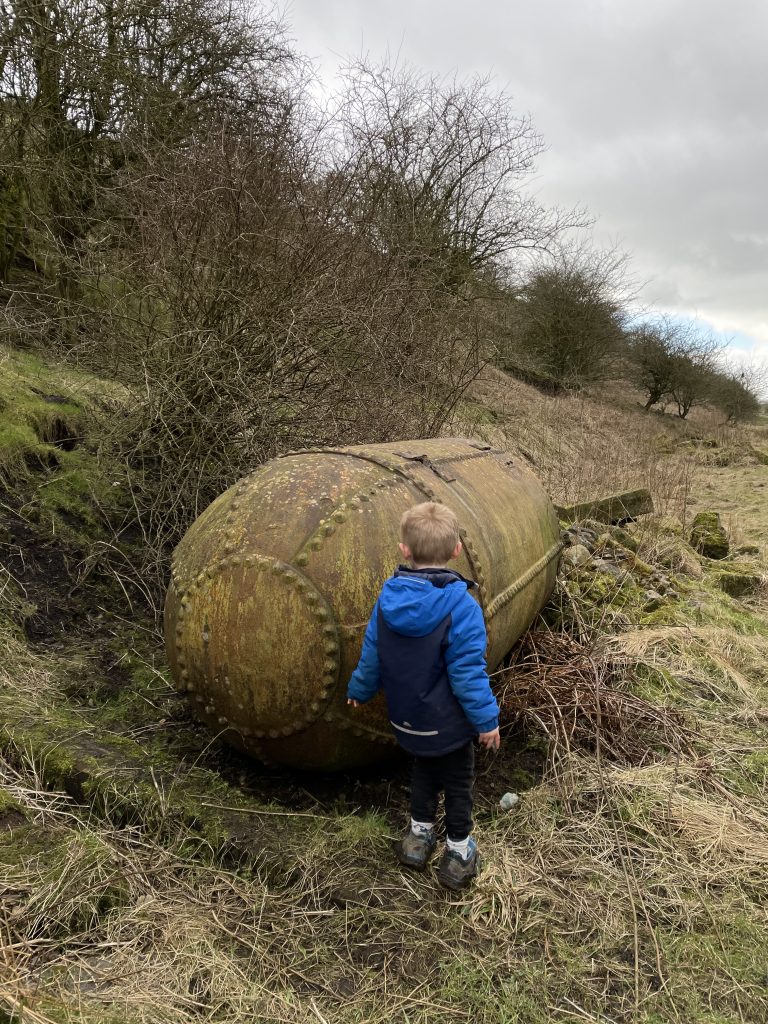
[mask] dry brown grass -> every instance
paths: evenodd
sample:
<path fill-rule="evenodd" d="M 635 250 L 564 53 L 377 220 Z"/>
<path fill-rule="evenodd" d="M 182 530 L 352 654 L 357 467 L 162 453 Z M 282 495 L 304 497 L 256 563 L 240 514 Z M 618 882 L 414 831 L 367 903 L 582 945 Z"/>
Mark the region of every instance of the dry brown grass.
<path fill-rule="evenodd" d="M 605 639 L 608 649 L 631 660 L 635 665 L 644 664 L 654 669 L 661 668 L 671 674 L 682 685 L 706 694 L 710 699 L 725 704 L 728 709 L 758 708 L 764 705 L 768 683 L 768 636 L 757 634 L 739 634 L 732 630 L 713 626 L 699 627 L 686 625 L 631 630 Z"/>
<path fill-rule="evenodd" d="M 499 371 L 487 368 L 471 389 L 472 402 L 462 408 L 460 420 L 449 429 L 474 434 L 494 443 L 508 444 L 529 459 L 555 501 L 566 504 L 639 487 L 649 487 L 658 513 L 687 516 L 687 500 L 696 472 L 696 464 L 686 452 L 674 450 L 683 430 L 671 417 L 644 413 L 641 407 L 625 399 L 622 404 L 610 404 L 584 393 L 551 398 Z M 493 419 L 488 418 L 487 409 L 493 410 Z"/>
<path fill-rule="evenodd" d="M 138 830 L 84 821 L 68 800 L 37 788 L 32 774 L 16 775 L 5 764 L 3 783 L 21 803 L 46 844 L 45 856 L 34 845 L 1 880 L 13 899 L 4 901 L 1 996 L 6 1006 L 27 1004 L 24 1020 L 38 1022 L 121 1020 L 151 1024 L 209 1021 L 342 1022 L 532 1022 L 577 1020 L 575 1006 L 587 1020 L 645 1020 L 653 1007 L 664 1007 L 665 1019 L 691 1020 L 684 1008 L 695 993 L 696 980 L 675 961 L 674 935 L 722 933 L 727 955 L 722 965 L 707 963 L 709 1000 L 751 1024 L 767 1006 L 751 973 L 732 966 L 730 917 L 753 912 L 751 900 L 768 898 L 766 816 L 710 786 L 708 769 L 686 761 L 626 768 L 573 752 L 562 757 L 549 779 L 525 795 L 517 814 L 496 816 L 479 830 L 486 867 L 471 892 L 447 899 L 432 880 L 381 866 L 386 841 L 374 824 L 358 820 L 352 833 L 332 824 L 309 848 L 283 884 L 193 860 Z"/>

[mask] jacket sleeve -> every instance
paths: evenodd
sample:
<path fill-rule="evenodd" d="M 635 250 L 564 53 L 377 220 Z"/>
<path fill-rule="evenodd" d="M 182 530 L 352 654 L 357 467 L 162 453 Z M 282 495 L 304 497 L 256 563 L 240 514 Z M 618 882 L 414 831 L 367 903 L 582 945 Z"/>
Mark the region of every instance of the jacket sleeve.
<path fill-rule="evenodd" d="M 493 731 L 498 725 L 498 704 L 492 692 L 486 668 L 485 654 L 487 643 L 487 638 L 482 609 L 468 593 L 465 599 L 454 609 L 445 657 L 450 686 L 470 722 L 480 733 Z"/>
<path fill-rule="evenodd" d="M 365 632 L 360 659 L 349 681 L 347 692 L 348 699 L 352 699 L 364 703 L 370 700 L 377 693 L 381 686 L 379 661 L 377 644 L 378 599 L 374 607 Z"/>

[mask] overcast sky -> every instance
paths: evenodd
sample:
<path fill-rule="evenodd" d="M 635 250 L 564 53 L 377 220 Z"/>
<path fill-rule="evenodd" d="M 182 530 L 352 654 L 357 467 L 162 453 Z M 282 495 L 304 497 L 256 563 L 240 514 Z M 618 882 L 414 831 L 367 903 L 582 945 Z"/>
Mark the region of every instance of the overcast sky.
<path fill-rule="evenodd" d="M 314 60 L 324 85 L 331 86 L 338 64 L 351 55 L 380 59 L 387 53 L 403 62 L 443 75 L 494 74 L 495 83 L 511 92 L 518 110 L 530 113 L 548 148 L 538 160 L 533 187 L 543 200 L 568 207 L 583 204 L 599 219 L 593 234 L 598 245 L 617 243 L 631 254 L 634 276 L 646 282 L 642 298 L 658 310 L 701 319 L 764 362 L 768 357 L 768 0 L 526 0 L 288 0 L 286 15 L 297 48 Z"/>

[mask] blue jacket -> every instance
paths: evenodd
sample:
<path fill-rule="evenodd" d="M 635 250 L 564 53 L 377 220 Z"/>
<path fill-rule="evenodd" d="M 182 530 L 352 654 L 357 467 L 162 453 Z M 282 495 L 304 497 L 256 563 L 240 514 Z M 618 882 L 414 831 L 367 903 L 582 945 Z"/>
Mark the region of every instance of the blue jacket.
<path fill-rule="evenodd" d="M 411 570 L 402 566 L 384 585 L 367 624 L 360 660 L 349 682 L 347 696 L 364 704 L 383 687 L 390 720 L 401 747 L 418 756 L 439 756 L 461 747 L 478 733 L 491 731 L 498 726 L 498 706 L 490 687 L 484 658 L 487 641 L 482 609 L 467 591 L 476 584 L 447 569 Z"/>

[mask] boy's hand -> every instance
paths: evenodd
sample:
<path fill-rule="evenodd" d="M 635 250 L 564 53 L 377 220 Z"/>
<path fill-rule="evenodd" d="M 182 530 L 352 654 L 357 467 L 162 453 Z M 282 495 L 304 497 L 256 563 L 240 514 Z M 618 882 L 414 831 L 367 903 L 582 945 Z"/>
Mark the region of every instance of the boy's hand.
<path fill-rule="evenodd" d="M 499 749 L 500 745 L 500 732 L 498 726 L 495 730 L 479 734 L 478 738 L 480 745 L 491 751 L 495 751 Z"/>
<path fill-rule="evenodd" d="M 348 698 L 347 700 L 347 704 L 357 708 L 361 706 L 360 702 L 356 700 Z"/>

